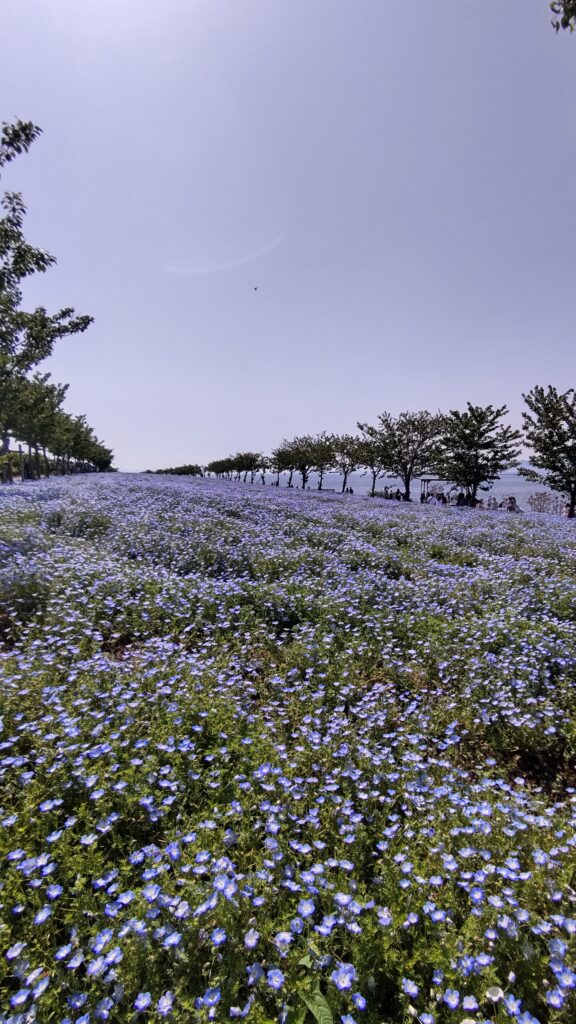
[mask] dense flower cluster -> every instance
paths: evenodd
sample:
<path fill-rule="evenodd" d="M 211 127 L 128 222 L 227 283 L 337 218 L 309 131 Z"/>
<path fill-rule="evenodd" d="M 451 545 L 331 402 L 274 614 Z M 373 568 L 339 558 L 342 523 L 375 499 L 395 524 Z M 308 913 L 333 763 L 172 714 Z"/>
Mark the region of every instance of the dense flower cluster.
<path fill-rule="evenodd" d="M 468 510 L 376 505 L 367 500 L 191 481 L 120 477 L 37 483 L 0 495 L 0 861 L 0 1020 L 1 1024 L 189 1021 L 372 1022 L 567 1024 L 576 1017 L 576 593 L 574 525 L 543 516 L 503 517 Z"/>

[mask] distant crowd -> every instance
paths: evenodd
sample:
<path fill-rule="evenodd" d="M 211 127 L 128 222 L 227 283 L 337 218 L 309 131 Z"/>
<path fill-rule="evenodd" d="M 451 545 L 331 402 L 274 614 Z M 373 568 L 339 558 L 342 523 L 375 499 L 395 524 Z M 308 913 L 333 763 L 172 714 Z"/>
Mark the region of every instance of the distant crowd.
<path fill-rule="evenodd" d="M 474 499 L 471 495 L 461 490 L 456 494 L 450 493 L 447 495 L 442 491 L 431 493 L 427 495 L 423 492 L 420 499 L 422 504 L 435 505 L 454 505 L 457 507 L 469 507 L 484 508 L 492 510 L 499 509 L 515 513 L 524 511 L 519 506 L 515 497 L 511 495 L 499 502 L 494 496 L 490 496 L 485 503 L 482 498 Z"/>

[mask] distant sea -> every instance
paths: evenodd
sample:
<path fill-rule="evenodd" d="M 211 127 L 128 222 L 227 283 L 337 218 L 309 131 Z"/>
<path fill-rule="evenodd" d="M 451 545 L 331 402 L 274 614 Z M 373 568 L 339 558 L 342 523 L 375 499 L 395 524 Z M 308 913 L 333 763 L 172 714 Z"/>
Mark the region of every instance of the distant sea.
<path fill-rule="evenodd" d="M 529 509 L 528 499 L 533 493 L 542 492 L 551 493 L 549 489 L 539 484 L 534 484 L 521 476 L 514 470 L 503 472 L 499 481 L 495 481 L 489 491 L 480 491 L 479 495 L 485 502 L 491 495 L 499 502 L 513 494 L 520 508 Z M 352 487 L 355 494 L 368 494 L 371 489 L 371 475 L 362 473 L 352 473 L 348 480 L 348 486 Z M 324 476 L 323 488 L 341 491 L 342 478 L 339 474 L 329 473 Z M 399 487 L 402 491 L 402 482 L 396 478 L 383 477 L 378 480 L 376 489 L 381 492 L 386 485 L 394 490 Z M 413 501 L 419 501 L 421 488 L 419 479 L 415 479 L 412 484 L 411 495 Z M 311 474 L 309 485 L 311 490 L 317 489 L 317 474 Z M 293 479 L 294 487 L 300 484 L 300 478 L 295 474 Z M 285 486 L 287 477 L 283 476 L 281 480 L 281 486 Z M 444 485 L 443 490 L 448 493 L 449 485 Z M 276 479 L 267 475 L 267 482 Z M 438 489 L 442 488 L 442 484 L 437 484 Z"/>

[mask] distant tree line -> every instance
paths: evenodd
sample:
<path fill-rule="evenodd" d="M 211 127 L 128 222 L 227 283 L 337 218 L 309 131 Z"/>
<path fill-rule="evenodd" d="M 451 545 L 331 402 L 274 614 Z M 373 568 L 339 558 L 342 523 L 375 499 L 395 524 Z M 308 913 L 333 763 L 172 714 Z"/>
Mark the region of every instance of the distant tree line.
<path fill-rule="evenodd" d="M 488 490 L 504 471 L 518 466 L 522 442 L 531 450 L 528 467 L 520 466 L 517 471 L 529 480 L 565 496 L 569 518 L 576 515 L 576 392 L 572 388 L 560 394 L 554 387 L 537 386 L 523 397 L 528 408 L 523 414 L 524 431 L 516 430 L 504 422 L 508 407 L 478 406 L 468 403 L 465 411 L 452 410 L 447 413 L 403 412 L 396 417 L 384 411 L 374 425 L 358 421 L 358 434 L 307 434 L 284 440 L 268 455 L 261 452 L 245 451 L 209 462 L 206 466 L 193 465 L 155 471 L 180 475 L 212 475 L 220 479 L 266 483 L 266 474 L 274 474 L 277 487 L 283 475 L 289 488 L 297 484 L 306 490 L 312 473 L 317 474 L 317 490 L 323 490 L 326 473 L 337 472 L 341 477 L 341 492 L 346 491 L 351 473 L 361 470 L 370 474 L 372 496 L 376 495 L 377 481 L 384 477 L 401 479 L 402 483 L 402 500 L 412 501 L 412 481 L 423 476 L 433 476 L 463 490 L 470 504 L 475 505 L 479 492 Z"/>
<path fill-rule="evenodd" d="M 63 410 L 62 406 L 68 386 L 52 382 L 49 374 L 38 373 L 37 366 L 50 355 L 57 339 L 85 331 L 92 322 L 92 317 L 84 315 L 77 316 L 72 308 L 65 308 L 51 315 L 41 306 L 29 312 L 22 309 L 22 282 L 33 274 L 44 272 L 56 262 L 52 255 L 29 244 L 23 235 L 23 223 L 26 210 L 21 194 L 7 191 L 0 200 L 4 214 L 0 219 L 0 476 L 3 482 L 11 481 L 15 470 L 25 478 L 34 479 L 42 474 L 105 470 L 110 468 L 114 454 L 97 437 L 84 416 L 73 416 Z M 20 154 L 25 153 L 41 132 L 35 124 L 18 120 L 12 124 L 3 124 L 0 139 L 0 169 Z M 10 438 L 18 444 L 18 452 L 10 451 Z"/>
<path fill-rule="evenodd" d="M 144 471 L 148 474 L 181 475 L 184 476 L 203 476 L 203 469 L 200 465 L 190 464 L 165 469 L 151 470 Z"/>

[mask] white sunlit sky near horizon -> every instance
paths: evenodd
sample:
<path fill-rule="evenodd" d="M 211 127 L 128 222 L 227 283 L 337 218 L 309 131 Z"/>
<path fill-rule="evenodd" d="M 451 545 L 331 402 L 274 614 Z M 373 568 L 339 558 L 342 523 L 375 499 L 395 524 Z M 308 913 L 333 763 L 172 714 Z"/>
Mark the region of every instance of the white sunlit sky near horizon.
<path fill-rule="evenodd" d="M 59 266 L 26 286 L 26 304 L 45 304 L 50 311 L 69 305 L 96 318 L 88 333 L 60 342 L 45 369 L 69 386 L 66 408 L 85 415 L 100 438 L 114 449 L 119 469 L 137 470 L 213 459 L 244 449 L 268 451 L 283 438 L 306 432 L 354 430 L 358 419 L 374 422 L 381 410 L 462 408 L 466 402 L 508 404 L 513 424 L 521 425 L 522 394 L 537 384 L 576 387 L 574 276 L 576 249 L 576 37 L 552 30 L 548 0 L 429 0 L 417 5 L 389 0 L 230 0 L 3 0 L 0 120 L 33 120 L 44 132 L 28 153 L 5 168 L 0 188 L 22 192 L 27 206 L 26 237 L 56 255 Z"/>

